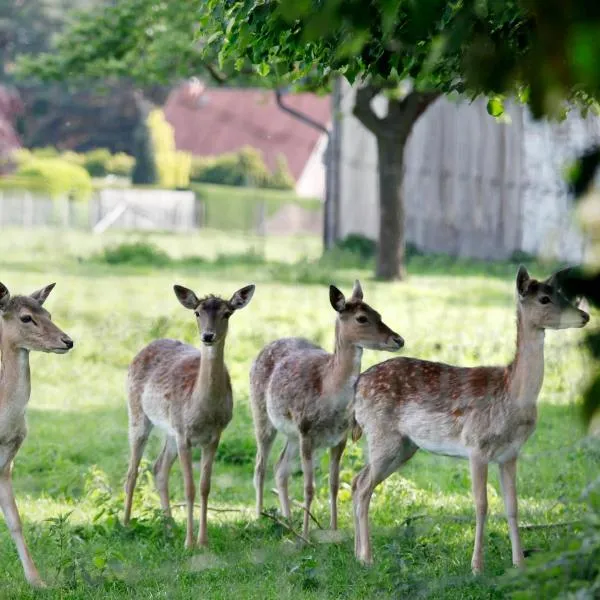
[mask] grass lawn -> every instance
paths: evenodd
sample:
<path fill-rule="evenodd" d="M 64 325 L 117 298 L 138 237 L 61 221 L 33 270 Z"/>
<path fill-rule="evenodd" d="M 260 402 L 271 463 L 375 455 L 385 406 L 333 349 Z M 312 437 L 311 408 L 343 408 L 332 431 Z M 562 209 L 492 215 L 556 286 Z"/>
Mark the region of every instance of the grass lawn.
<path fill-rule="evenodd" d="M 415 260 L 407 283 L 382 284 L 370 280 L 371 269 L 335 269 L 335 261 L 313 263 L 319 252 L 318 239 L 249 239 L 207 231 L 194 236 L 155 234 L 144 237 L 171 256 L 159 266 L 106 263 L 101 252 L 126 238 L 123 234 L 94 235 L 53 231 L 1 230 L 0 235 L 0 279 L 13 292 L 30 292 L 54 280 L 59 283 L 46 304 L 57 324 L 75 338 L 75 350 L 66 356 L 32 354 L 33 391 L 28 411 L 29 435 L 15 461 L 14 481 L 29 547 L 50 590 L 38 592 L 29 590 L 7 528 L 0 518 L 0 598 L 122 599 L 271 598 L 505 598 L 502 584 L 510 567 L 510 547 L 496 471 L 492 468 L 489 485 L 490 515 L 486 535 L 486 575 L 475 579 L 470 573 L 474 520 L 467 462 L 421 453 L 377 489 L 372 506 L 375 567 L 363 568 L 354 563 L 349 482 L 363 463 L 361 446 L 349 444 L 343 463 L 339 537 L 314 529 L 314 546 L 298 547 L 289 533 L 272 521 L 253 517 L 253 479 L 254 440 L 248 402 L 248 371 L 261 346 L 278 337 L 299 334 L 332 348 L 334 315 L 325 285 L 330 279 L 348 293 L 354 276 L 361 277 L 366 299 L 407 342 L 403 354 L 465 365 L 505 363 L 513 356 L 515 335 L 513 267 Z M 179 305 L 171 288 L 176 281 L 204 293 L 230 294 L 246 283 L 258 284 L 252 303 L 232 319 L 225 353 L 234 387 L 234 419 L 223 436 L 214 473 L 210 506 L 231 511 L 209 513 L 210 551 L 184 552 L 184 512 L 177 507 L 172 528 L 162 519 L 149 468 L 160 448 L 160 435 L 152 436 L 136 494 L 132 527 L 122 528 L 123 483 L 128 457 L 125 380 L 128 363 L 145 344 L 160 336 L 199 342 L 193 316 Z M 599 448 L 584 437 L 577 408 L 588 364 L 580 344 L 583 331 L 548 332 L 546 339 L 546 378 L 542 389 L 538 430 L 524 448 L 518 476 L 521 524 L 540 525 L 577 521 L 585 511 L 580 492 L 598 470 Z M 550 550 L 569 532 L 569 527 L 524 529 L 523 544 L 528 551 Z M 315 513 L 320 522 L 328 523 L 326 455 L 318 462 Z M 177 464 L 170 475 L 173 502 L 183 503 L 182 479 Z M 363 369 L 391 355 L 365 351 Z M 302 484 L 299 471 L 292 483 L 292 496 L 300 501 Z M 276 507 L 275 495 L 267 495 L 267 507 Z M 295 509 L 296 527 L 301 523 L 300 509 Z M 270 468 L 267 488 L 274 485 Z"/>

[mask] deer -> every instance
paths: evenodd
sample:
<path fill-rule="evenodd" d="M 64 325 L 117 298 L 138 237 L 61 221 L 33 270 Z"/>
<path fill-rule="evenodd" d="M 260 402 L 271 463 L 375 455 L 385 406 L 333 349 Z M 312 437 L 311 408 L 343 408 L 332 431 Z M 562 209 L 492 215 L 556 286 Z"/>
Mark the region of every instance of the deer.
<path fill-rule="evenodd" d="M 531 278 L 525 267 L 520 265 L 516 279 L 517 331 L 516 354 L 508 366 L 461 367 L 405 357 L 394 358 L 378 364 L 365 371 L 357 382 L 353 439 L 358 440 L 364 431 L 368 450 L 368 461 L 352 481 L 356 558 L 367 565 L 373 562 L 369 530 L 369 505 L 374 489 L 413 456 L 419 448 L 430 452 L 469 460 L 475 511 L 475 538 L 471 566 L 475 575 L 483 570 L 483 548 L 484 528 L 487 515 L 487 477 L 489 463 L 498 464 L 512 551 L 512 561 L 515 568 L 524 566 L 524 556 L 519 535 L 516 479 L 517 462 L 521 448 L 535 430 L 537 418 L 537 401 L 544 377 L 544 341 L 546 329 L 582 328 L 589 320 L 589 315 L 562 293 L 560 283 L 568 270 L 558 271 L 542 282 Z"/>
<path fill-rule="evenodd" d="M 346 444 L 352 413 L 355 383 L 360 372 L 363 348 L 397 352 L 404 344 L 404 339 L 386 325 L 377 311 L 363 301 L 363 292 L 358 279 L 348 300 L 336 286 L 329 287 L 330 304 L 337 313 L 335 324 L 335 348 L 332 354 L 304 338 L 283 338 L 270 343 L 262 349 L 252 365 L 250 375 L 250 395 L 257 446 L 254 480 L 257 517 L 263 513 L 263 493 L 267 460 L 277 433 L 282 433 L 287 440 L 275 467 L 275 476 L 282 515 L 288 520 L 291 516 L 288 489 L 288 481 L 293 461 L 300 451 L 304 482 L 304 505 L 303 538 L 308 538 L 310 509 L 314 494 L 313 471 L 313 453 L 320 448 L 330 448 L 330 490 L 331 530 L 337 529 L 337 503 L 340 463 Z"/>
<path fill-rule="evenodd" d="M 199 546 L 208 546 L 207 514 L 213 464 L 221 435 L 231 420 L 233 409 L 233 397 L 230 377 L 224 359 L 224 350 L 230 316 L 250 303 L 256 286 L 248 285 L 235 292 L 229 300 L 213 295 L 200 298 L 190 289 L 176 284 L 174 290 L 176 297 L 185 308 L 194 311 L 201 342 L 201 348 L 170 339 L 156 339 L 139 352 L 130 365 L 128 373 L 128 402 L 130 459 L 126 479 L 124 525 L 129 524 L 139 466 L 150 432 L 155 426 L 166 434 L 164 445 L 153 467 L 153 473 L 163 512 L 167 517 L 171 517 L 168 484 L 170 469 L 178 455 L 182 469 L 187 515 L 185 549 L 194 549 L 194 523 L 193 519 L 195 492 L 192 464 L 192 446 L 201 447 L 200 483 L 201 515 L 197 542 Z"/>
<path fill-rule="evenodd" d="M 14 459 L 27 435 L 25 414 L 31 393 L 31 377 L 29 356 L 32 351 L 60 354 L 65 354 L 74 347 L 74 341 L 53 323 L 49 312 L 42 306 L 55 286 L 53 283 L 29 295 L 11 295 L 4 284 L 0 282 L 0 351 L 1 355 L 0 378 L 0 503 L 9 531 L 17 549 L 26 579 L 32 586 L 40 588 L 46 587 L 35 565 L 24 538 L 21 521 L 12 486 L 12 469 Z"/>

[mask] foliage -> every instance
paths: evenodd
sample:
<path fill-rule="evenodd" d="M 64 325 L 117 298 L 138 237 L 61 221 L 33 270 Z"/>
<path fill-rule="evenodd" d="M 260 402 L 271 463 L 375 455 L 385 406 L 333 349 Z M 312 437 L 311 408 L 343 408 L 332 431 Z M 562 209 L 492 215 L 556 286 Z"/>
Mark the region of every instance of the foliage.
<path fill-rule="evenodd" d="M 247 145 L 236 152 L 226 153 L 213 157 L 192 157 L 191 181 L 235 186 L 262 187 L 277 189 L 294 189 L 295 182 L 289 170 L 284 156 L 278 156 L 276 169 L 271 175 L 260 151 Z"/>
<path fill-rule="evenodd" d="M 127 178 L 131 177 L 132 172 L 135 165 L 135 159 L 124 152 L 117 152 L 108 159 L 106 166 L 107 173 Z"/>
<path fill-rule="evenodd" d="M 170 259 L 167 253 L 153 244 L 142 241 L 125 242 L 118 245 L 104 248 L 99 258 L 102 261 L 110 265 L 125 264 L 139 266 L 161 266 L 169 263 Z"/>
<path fill-rule="evenodd" d="M 167 188 L 189 188 L 191 162 L 191 157 L 189 153 L 177 151 L 175 145 L 174 129 L 167 121 L 162 110 L 153 109 L 148 116 L 147 123 L 151 138 L 156 168 L 160 185 Z"/>
<path fill-rule="evenodd" d="M 111 154 L 109 150 L 101 148 L 89 151 L 85 154 L 84 165 L 85 168 L 92 177 L 102 177 L 106 176 L 108 172 L 107 165 L 111 158 Z"/>
<path fill-rule="evenodd" d="M 154 184 L 158 182 L 157 172 L 151 136 L 148 125 L 144 119 L 141 119 L 138 124 L 134 133 L 134 154 L 135 164 L 133 169 L 131 178 L 133 184 Z"/>
<path fill-rule="evenodd" d="M 90 176 L 82 167 L 60 158 L 32 158 L 21 160 L 14 174 L 14 178 L 20 187 L 24 187 L 44 193 L 53 197 L 62 196 L 68 196 L 77 200 L 88 198 L 92 190 L 92 184 Z"/>

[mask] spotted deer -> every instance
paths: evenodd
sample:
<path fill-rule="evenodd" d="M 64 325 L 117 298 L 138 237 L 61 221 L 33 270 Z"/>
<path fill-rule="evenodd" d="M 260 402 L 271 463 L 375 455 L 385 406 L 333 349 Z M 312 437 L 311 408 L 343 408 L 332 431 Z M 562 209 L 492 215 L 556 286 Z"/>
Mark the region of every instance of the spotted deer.
<path fill-rule="evenodd" d="M 300 449 L 304 481 L 304 513 L 303 535 L 308 536 L 310 507 L 313 497 L 313 452 L 319 448 L 330 448 L 330 482 L 331 528 L 337 529 L 337 497 L 339 485 L 339 465 L 345 447 L 351 417 L 355 383 L 360 371 L 363 348 L 392 351 L 398 351 L 404 344 L 403 339 L 383 322 L 379 313 L 363 301 L 363 294 L 360 283 L 356 281 L 350 298 L 346 300 L 341 291 L 334 286 L 330 286 L 330 302 L 337 314 L 335 325 L 335 347 L 333 355 L 303 338 L 286 338 L 277 340 L 265 346 L 254 361 L 250 375 L 251 401 L 257 444 L 257 452 L 254 481 L 256 490 L 256 509 L 258 516 L 262 512 L 264 483 L 267 460 L 277 432 L 284 433 L 286 444 L 276 464 L 276 481 L 282 513 L 286 519 L 291 516 L 288 493 L 288 481 L 292 462 Z"/>
<path fill-rule="evenodd" d="M 202 343 L 201 349 L 175 340 L 163 339 L 153 341 L 136 356 L 129 367 L 128 380 L 128 396 L 130 459 L 125 488 L 126 494 L 124 522 L 128 523 L 131 515 L 132 501 L 140 461 L 151 430 L 155 426 L 167 433 L 164 446 L 152 469 L 162 508 L 167 516 L 171 516 L 168 486 L 169 472 L 178 454 L 182 469 L 187 511 L 186 548 L 193 548 L 193 513 L 195 494 L 191 447 L 201 446 L 201 515 L 198 542 L 201 546 L 207 545 L 207 505 L 211 482 L 212 467 L 221 434 L 232 419 L 233 401 L 230 377 L 223 358 L 229 319 L 234 312 L 246 306 L 253 296 L 255 285 L 248 285 L 235 292 L 229 301 L 212 295 L 199 299 L 192 290 L 175 284 L 174 290 L 179 302 L 186 308 L 194 311 Z"/>
<path fill-rule="evenodd" d="M 439 454 L 469 459 L 476 516 L 476 525 L 472 569 L 476 573 L 483 569 L 483 539 L 487 508 L 487 476 L 489 463 L 498 463 L 512 549 L 512 564 L 520 567 L 525 562 L 518 530 L 516 468 L 520 449 L 536 428 L 537 400 L 544 376 L 544 338 L 546 329 L 581 328 L 589 321 L 589 315 L 567 300 L 560 290 L 559 282 L 565 271 L 556 273 L 543 282 L 532 279 L 522 265 L 517 273 L 517 343 L 515 359 L 507 366 L 465 368 L 410 358 L 396 358 L 378 364 L 364 372 L 357 383 L 355 410 L 356 427 L 353 438 L 357 440 L 363 430 L 368 444 L 369 461 L 352 482 L 355 526 L 355 555 L 361 562 L 372 563 L 368 516 L 369 506 L 374 488 L 410 459 L 419 448 Z"/>
<path fill-rule="evenodd" d="M 74 344 L 70 337 L 61 330 L 52 322 L 50 313 L 42 307 L 55 285 L 51 284 L 29 295 L 11 295 L 5 285 L 0 282 L 0 349 L 1 355 L 0 378 L 0 504 L 12 537 L 14 541 L 28 582 L 37 587 L 45 587 L 31 556 L 23 536 L 22 526 L 14 495 L 11 476 L 13 461 L 27 434 L 25 411 L 30 398 L 31 382 L 29 355 L 32 350 L 60 354 L 68 352 Z"/>

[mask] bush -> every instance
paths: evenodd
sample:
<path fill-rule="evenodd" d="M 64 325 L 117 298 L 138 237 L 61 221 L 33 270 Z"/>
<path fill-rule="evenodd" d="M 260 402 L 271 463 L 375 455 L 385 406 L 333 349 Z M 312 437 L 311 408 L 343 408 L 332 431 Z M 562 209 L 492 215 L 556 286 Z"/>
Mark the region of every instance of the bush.
<path fill-rule="evenodd" d="M 60 158 L 67 161 L 67 162 L 81 166 L 85 166 L 86 156 L 82 154 L 72 151 L 64 151 L 60 156 Z"/>
<path fill-rule="evenodd" d="M 171 260 L 168 254 L 160 248 L 154 244 L 142 241 L 122 243 L 115 246 L 105 248 L 99 258 L 100 261 L 113 265 L 120 264 L 125 264 L 139 266 L 163 266 L 169 264 Z"/>
<path fill-rule="evenodd" d="M 122 152 L 120 152 L 111 156 L 106 166 L 107 172 L 110 174 L 123 177 L 131 177 L 135 163 L 135 159 L 127 154 Z"/>
<path fill-rule="evenodd" d="M 111 158 L 109 150 L 100 148 L 87 152 L 85 155 L 85 160 L 84 167 L 92 177 L 104 177 L 107 173 L 107 166 Z"/>
<path fill-rule="evenodd" d="M 34 148 L 30 151 L 32 156 L 32 157 L 39 158 L 55 158 L 59 156 L 59 151 L 55 148 L 51 146 L 39 148 Z"/>
<path fill-rule="evenodd" d="M 355 255 L 363 260 L 370 260 L 375 256 L 377 246 L 375 241 L 361 234 L 350 234 L 341 240 L 337 241 L 335 247 L 340 250 L 348 252 Z"/>
<path fill-rule="evenodd" d="M 133 184 L 155 184 L 157 181 L 157 174 L 153 149 L 152 142 L 148 125 L 145 121 L 140 120 L 134 132 L 134 151 L 135 163 L 132 172 L 131 178 Z"/>
<path fill-rule="evenodd" d="M 283 154 L 279 154 L 276 159 L 276 168 L 266 182 L 266 187 L 274 189 L 287 189 L 291 190 L 295 188 L 295 180 L 290 170 L 286 159 Z"/>
<path fill-rule="evenodd" d="M 91 178 L 84 168 L 59 158 L 32 158 L 19 165 L 15 173 L 15 177 L 27 183 L 26 187 L 43 192 L 53 197 L 67 194 L 75 199 L 85 199 L 91 194 L 92 188 Z"/>

